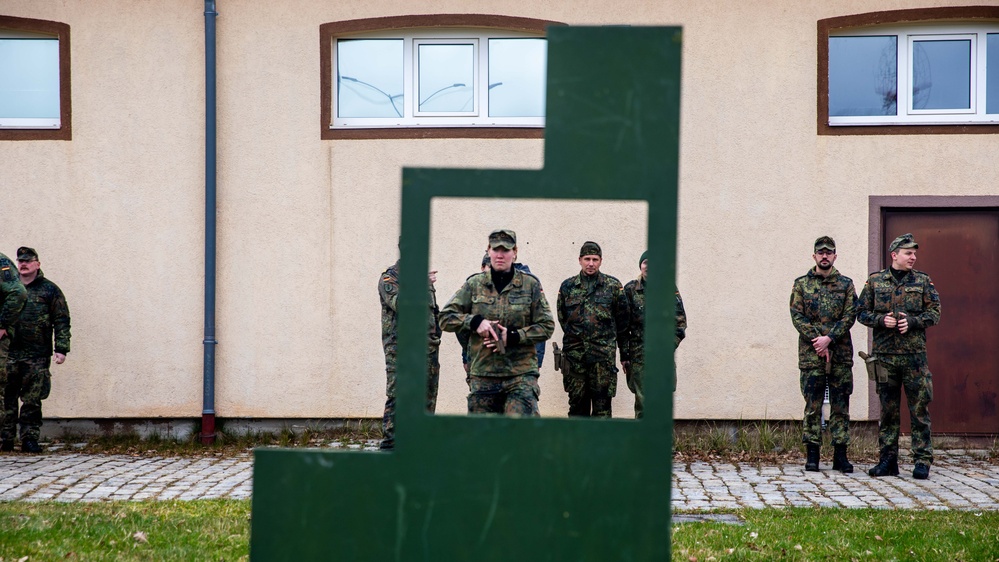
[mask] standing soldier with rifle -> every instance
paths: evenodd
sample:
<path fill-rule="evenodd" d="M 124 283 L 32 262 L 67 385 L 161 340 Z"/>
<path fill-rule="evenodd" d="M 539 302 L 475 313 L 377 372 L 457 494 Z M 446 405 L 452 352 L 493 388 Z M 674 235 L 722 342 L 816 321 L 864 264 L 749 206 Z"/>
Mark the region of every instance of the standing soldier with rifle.
<path fill-rule="evenodd" d="M 835 243 L 828 235 L 815 240 L 813 258 L 816 266 L 795 280 L 790 300 L 790 312 L 793 324 L 799 334 L 798 347 L 801 392 L 805 401 L 802 441 L 806 444 L 806 471 L 819 471 L 821 436 L 820 418 L 826 387 L 829 389 L 830 413 L 829 427 L 834 448 L 833 469 L 848 474 L 854 470 L 847 457 L 847 448 L 850 440 L 849 425 L 849 402 L 853 389 L 853 348 L 850 330 L 856 319 L 857 296 L 852 280 L 840 274 L 833 265 L 837 257 Z"/>

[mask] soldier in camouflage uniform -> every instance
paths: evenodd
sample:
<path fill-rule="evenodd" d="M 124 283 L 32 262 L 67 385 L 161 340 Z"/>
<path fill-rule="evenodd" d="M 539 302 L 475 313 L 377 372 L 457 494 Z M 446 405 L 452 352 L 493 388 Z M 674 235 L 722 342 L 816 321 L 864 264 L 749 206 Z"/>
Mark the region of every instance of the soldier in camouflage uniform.
<path fill-rule="evenodd" d="M 394 448 L 394 426 L 396 391 L 396 370 L 398 321 L 397 308 L 399 269 L 399 261 L 382 273 L 379 283 L 379 293 L 382 315 L 382 339 L 386 365 L 386 399 L 382 425 L 383 439 L 380 444 L 380 450 L 390 450 Z M 427 334 L 428 338 L 426 408 L 429 413 L 435 413 L 439 378 L 439 350 L 442 332 L 437 321 L 438 309 L 434 284 L 436 280 L 436 271 L 431 271 L 429 275 L 428 318 Z"/>
<path fill-rule="evenodd" d="M 460 330 L 455 334 L 461 349 L 461 354 L 463 367 L 466 373 L 466 384 L 470 384 L 470 358 L 468 354 L 468 345 L 470 336 L 470 332 L 466 330 Z M 538 365 L 539 371 L 542 366 L 545 353 L 545 342 L 538 342 L 535 347 L 538 355 Z M 485 253 L 481 261 L 480 271 L 488 271 L 490 266 L 491 261 L 488 253 Z M 521 263 L 513 263 L 514 269 L 528 274 L 532 274 L 529 266 Z"/>
<path fill-rule="evenodd" d="M 56 364 L 62 364 L 70 350 L 70 314 L 64 295 L 57 285 L 47 279 L 41 270 L 37 252 L 33 248 L 22 247 L 17 250 L 18 270 L 27 291 L 27 300 L 11 341 L 7 366 L 7 379 L 3 395 L 4 418 L 0 430 L 3 450 L 12 450 L 19 423 L 22 452 L 41 453 L 38 442 L 42 420 L 42 401 L 49 396 L 51 385 L 50 365 L 53 359 Z"/>
<path fill-rule="evenodd" d="M 617 371 L 615 364 L 615 347 L 620 348 L 622 362 L 629 362 L 628 347 L 629 310 L 623 287 L 618 280 L 599 271 L 602 260 L 602 251 L 597 243 L 588 240 L 581 246 L 579 260 L 582 272 L 562 282 L 557 299 L 557 311 L 559 322 L 563 330 L 563 346 L 562 357 L 563 385 L 569 400 L 569 416 L 592 417 L 612 417 L 611 399 L 616 395 Z"/>
<path fill-rule="evenodd" d="M 7 383 L 7 364 L 9 348 L 14 331 L 14 327 L 22 312 L 27 298 L 27 292 L 19 277 L 16 265 L 4 254 L 0 252 L 0 405 L 2 405 L 4 396 L 4 389 Z M 13 451 L 13 441 L 7 442 L 3 440 L 0 444 L 0 451 Z M 0 410 L 0 425 L 5 417 Z"/>
<path fill-rule="evenodd" d="M 793 325 L 799 334 L 798 349 L 801 391 L 805 402 L 802 440 L 807 449 L 805 471 L 819 471 L 821 439 L 821 410 L 827 385 L 829 390 L 830 412 L 829 427 L 834 448 L 833 469 L 850 474 L 854 469 L 847 456 L 847 448 L 850 440 L 849 427 L 849 402 L 853 389 L 853 349 L 850 328 L 855 324 L 857 295 L 851 278 L 840 274 L 834 265 L 837 256 L 835 242 L 826 235 L 815 240 L 813 258 L 816 265 L 805 275 L 795 279 L 790 299 L 790 312 Z"/>
<path fill-rule="evenodd" d="M 926 329 L 939 323 L 941 307 L 938 293 L 928 275 L 914 269 L 918 245 L 910 232 L 894 239 L 888 248 L 893 262 L 889 268 L 870 275 L 861 293 L 858 316 L 861 323 L 874 329 L 873 351 L 881 368 L 887 371 L 887 380 L 876 385 L 881 407 L 879 429 L 880 462 L 868 471 L 871 476 L 899 475 L 897 457 L 900 426 L 901 391 L 904 387 L 909 409 L 912 432 L 911 443 L 914 462 L 913 478 L 926 480 L 933 459 L 929 407 L 933 395 L 932 380 L 926 357 Z"/>
<path fill-rule="evenodd" d="M 527 416 L 538 416 L 537 400 L 540 394 L 536 344 L 547 340 L 553 332 L 554 322 L 540 282 L 534 275 L 513 268 L 517 250 L 516 234 L 511 230 L 495 230 L 489 235 L 487 251 L 490 257 L 490 270 L 470 276 L 440 312 L 440 324 L 445 331 L 454 332 L 465 331 L 469 332 L 468 351 L 470 357 L 468 411 L 473 414 L 486 413 Z"/>
<path fill-rule="evenodd" d="M 624 290 L 629 309 L 629 323 L 627 347 L 630 361 L 622 360 L 622 366 L 625 370 L 628 387 L 635 394 L 635 416 L 638 420 L 643 417 L 644 407 L 643 381 L 644 377 L 644 336 L 645 304 L 645 286 L 647 277 L 648 253 L 646 250 L 640 257 L 640 277 L 625 285 Z M 687 325 L 687 320 L 681 296 L 677 288 L 675 292 L 675 328 L 674 351 L 684 338 Z M 676 390 L 676 378 L 674 373 L 671 389 Z"/>

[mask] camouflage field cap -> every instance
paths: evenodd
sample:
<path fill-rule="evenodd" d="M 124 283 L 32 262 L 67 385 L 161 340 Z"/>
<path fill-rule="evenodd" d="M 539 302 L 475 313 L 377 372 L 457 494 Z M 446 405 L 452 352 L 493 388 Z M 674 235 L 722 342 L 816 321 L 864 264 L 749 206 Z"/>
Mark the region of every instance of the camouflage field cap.
<path fill-rule="evenodd" d="M 823 249 L 835 252 L 836 248 L 834 240 L 830 237 L 826 236 L 822 236 L 815 240 L 814 247 L 814 251 L 817 252 Z"/>
<path fill-rule="evenodd" d="M 581 246 L 580 251 L 579 257 L 591 255 L 602 256 L 602 251 L 599 245 L 595 242 L 591 241 L 587 241 Z"/>
<path fill-rule="evenodd" d="M 493 249 L 499 248 L 501 247 L 508 250 L 515 248 L 517 244 L 516 235 L 514 231 L 507 229 L 498 229 L 490 233 L 489 238 L 489 247 Z"/>
<path fill-rule="evenodd" d="M 489 265 L 491 261 L 488 253 L 489 252 L 485 253 L 481 261 L 480 267 L 484 267 L 488 265 Z"/>
<path fill-rule="evenodd" d="M 893 252 L 899 249 L 906 249 L 910 248 L 914 249 L 918 249 L 918 245 L 915 241 L 912 233 L 905 233 L 895 238 L 889 246 L 889 252 Z"/>
<path fill-rule="evenodd" d="M 37 260 L 38 256 L 37 252 L 32 248 L 24 246 L 17 249 L 17 259 L 23 261 Z"/>

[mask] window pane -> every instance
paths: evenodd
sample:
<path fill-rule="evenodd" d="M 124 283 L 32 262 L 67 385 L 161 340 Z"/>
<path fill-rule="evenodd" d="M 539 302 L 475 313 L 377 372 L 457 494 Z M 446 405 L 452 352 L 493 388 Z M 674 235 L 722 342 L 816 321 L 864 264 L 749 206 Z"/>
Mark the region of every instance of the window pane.
<path fill-rule="evenodd" d="M 489 39 L 489 115 L 497 117 L 543 117 L 545 110 L 547 41 L 543 39 Z"/>
<path fill-rule="evenodd" d="M 928 41 L 913 41 L 913 55 L 912 105 L 913 109 L 967 109 L 971 107 L 970 89 L 971 85 L 971 40 L 946 40 Z"/>
<path fill-rule="evenodd" d="M 368 40 L 337 40 L 337 74 L 336 101 L 338 117 L 402 117 L 404 112 L 404 72 L 403 39 L 372 39 Z"/>
<path fill-rule="evenodd" d="M 418 86 L 419 112 L 471 112 L 475 109 L 473 101 L 474 91 L 474 47 L 470 44 L 420 44 L 418 53 L 419 59 Z"/>
<path fill-rule="evenodd" d="M 59 54 L 58 39 L 0 39 L 0 117 L 15 118 L 60 119 L 59 74 Z"/>
<path fill-rule="evenodd" d="M 986 112 L 990 114 L 999 114 L 999 34 L 988 34 L 987 38 L 986 71 L 987 78 L 986 85 Z"/>
<path fill-rule="evenodd" d="M 896 115 L 897 77 L 897 36 L 871 36 L 867 37 L 829 37 L 829 116 L 839 116 Z"/>

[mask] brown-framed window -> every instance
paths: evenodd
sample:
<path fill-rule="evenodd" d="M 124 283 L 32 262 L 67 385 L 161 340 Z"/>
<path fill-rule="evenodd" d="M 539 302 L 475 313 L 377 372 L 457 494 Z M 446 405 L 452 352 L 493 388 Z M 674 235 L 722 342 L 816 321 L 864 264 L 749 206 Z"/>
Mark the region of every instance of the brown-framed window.
<path fill-rule="evenodd" d="M 328 23 L 320 26 L 321 89 L 321 139 L 410 138 L 538 138 L 543 137 L 547 48 L 545 27 L 558 22 L 491 15 L 445 14 L 439 15 L 386 17 Z"/>
<path fill-rule="evenodd" d="M 6 16 L 0 15 L 0 140 L 71 140 L 70 25 L 59 22 Z"/>
<path fill-rule="evenodd" d="M 999 133 L 999 7 L 974 6 L 886 11 L 824 19 L 818 21 L 817 127 L 820 135 L 861 134 L 920 134 Z"/>

